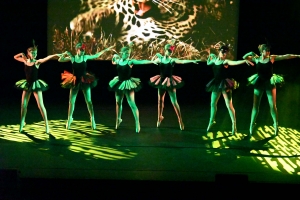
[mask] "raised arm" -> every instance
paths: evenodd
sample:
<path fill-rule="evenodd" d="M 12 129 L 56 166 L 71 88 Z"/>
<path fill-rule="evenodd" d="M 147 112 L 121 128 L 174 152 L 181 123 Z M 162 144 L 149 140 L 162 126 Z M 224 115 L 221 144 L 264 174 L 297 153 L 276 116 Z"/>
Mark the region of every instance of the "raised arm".
<path fill-rule="evenodd" d="M 115 65 L 116 65 L 120 58 L 121 57 L 117 54 L 114 54 L 114 55 L 112 59 L 112 64 Z"/>
<path fill-rule="evenodd" d="M 214 62 L 216 58 L 216 55 L 214 54 L 210 54 L 207 59 L 207 65 L 212 65 Z"/>
<path fill-rule="evenodd" d="M 287 59 L 300 58 L 300 55 L 291 54 L 288 54 L 284 55 L 271 55 L 272 59 L 273 57 L 275 61 L 286 60 Z"/>
<path fill-rule="evenodd" d="M 244 61 L 245 60 L 252 61 L 256 60 L 254 59 L 259 57 L 259 56 L 253 52 L 250 52 L 246 54 L 243 56 Z"/>
<path fill-rule="evenodd" d="M 27 58 L 24 53 L 20 53 L 14 56 L 15 61 L 16 60 L 20 62 L 21 62 L 25 63 L 27 59 Z"/>
<path fill-rule="evenodd" d="M 70 60 L 74 57 L 73 56 L 70 52 L 67 51 L 61 54 L 58 55 L 60 55 L 58 61 L 59 62 L 65 62 L 72 61 Z"/>
<path fill-rule="evenodd" d="M 154 64 L 158 65 L 161 61 L 161 58 L 156 57 L 158 58 L 155 59 L 151 61 L 153 61 L 153 65 Z"/>
<path fill-rule="evenodd" d="M 164 56 L 159 53 L 155 53 L 157 54 L 151 58 L 151 62 L 152 60 L 154 65 L 155 63 L 157 66 L 159 62 L 160 64 L 160 62 L 163 57 Z"/>
<path fill-rule="evenodd" d="M 157 58 L 155 59 L 162 59 L 163 57 L 164 56 L 159 53 L 156 53 L 155 57 Z"/>
<path fill-rule="evenodd" d="M 99 57 L 104 53 L 108 51 L 113 47 L 115 46 L 111 46 L 93 55 L 86 55 L 86 59 L 88 60 L 95 59 Z"/>

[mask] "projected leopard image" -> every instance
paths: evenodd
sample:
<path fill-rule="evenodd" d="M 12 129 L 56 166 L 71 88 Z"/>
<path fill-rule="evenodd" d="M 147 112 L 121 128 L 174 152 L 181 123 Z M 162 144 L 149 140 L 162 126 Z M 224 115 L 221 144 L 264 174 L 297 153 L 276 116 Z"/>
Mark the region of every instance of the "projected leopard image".
<path fill-rule="evenodd" d="M 74 0 L 68 0 L 64 1 L 49 1 L 48 5 L 49 23 L 48 34 L 50 43 L 49 46 L 51 53 L 60 53 L 66 51 L 75 51 L 74 45 L 80 41 L 86 43 L 86 53 L 93 54 L 99 50 L 115 44 L 115 49 L 119 49 L 130 42 L 134 42 L 134 52 L 136 52 L 132 57 L 136 59 L 148 59 L 153 57 L 157 53 L 162 53 L 165 45 L 171 40 L 175 40 L 176 49 L 174 52 L 178 58 L 191 59 L 204 59 L 219 42 L 230 44 L 233 49 L 236 45 L 237 25 L 237 14 L 239 1 L 219 0 L 88 0 L 84 1 Z M 100 59 L 108 60 L 112 58 L 113 52 Z M 232 51 L 233 55 L 228 55 L 234 57 L 234 51 Z"/>

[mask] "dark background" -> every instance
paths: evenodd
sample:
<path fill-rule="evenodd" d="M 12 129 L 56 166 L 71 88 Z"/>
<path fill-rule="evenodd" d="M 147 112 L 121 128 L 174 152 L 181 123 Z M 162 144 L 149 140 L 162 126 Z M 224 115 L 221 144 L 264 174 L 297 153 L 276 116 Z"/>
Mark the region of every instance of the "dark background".
<path fill-rule="evenodd" d="M 20 106 L 21 91 L 13 88 L 15 82 L 24 78 L 23 64 L 14 60 L 13 55 L 21 52 L 25 53 L 27 48 L 32 45 L 32 39 L 35 39 L 38 49 L 38 58 L 47 57 L 47 0 L 39 1 L 29 0 L 25 1 L 15 0 L 1 1 L 1 58 L 1 72 L 0 76 L 1 92 L 1 109 L 8 105 Z M 258 53 L 257 46 L 262 43 L 270 43 L 272 47 L 271 53 L 279 55 L 290 53 L 300 54 L 299 41 L 300 3 L 296 1 L 272 0 L 262 0 L 246 1 L 242 0 L 240 3 L 238 43 L 237 52 L 237 59 L 241 59 L 244 54 L 250 51 Z M 210 93 L 205 92 L 205 86 L 213 77 L 212 70 L 204 62 L 198 64 L 176 65 L 174 74 L 182 77 L 186 84 L 183 88 L 177 91 L 178 100 L 181 106 L 198 105 L 209 108 Z M 299 86 L 300 82 L 298 73 L 300 62 L 299 58 L 275 63 L 274 72 L 285 76 L 286 83 L 284 87 L 277 90 L 277 99 L 280 116 L 290 114 L 299 118 L 299 102 L 300 90 Z M 48 104 L 64 104 L 67 108 L 69 91 L 60 87 L 60 74 L 65 70 L 71 71 L 71 63 L 62 63 L 52 60 L 41 65 L 38 76 L 49 84 L 50 89 L 43 93 L 46 109 Z M 89 70 L 95 73 L 99 79 L 98 86 L 92 90 L 92 99 L 95 107 L 107 104 L 114 104 L 114 94 L 107 90 L 108 83 L 116 74 L 116 68 L 108 61 L 89 61 L 88 66 Z M 240 82 L 240 88 L 234 91 L 233 100 L 235 108 L 248 120 L 251 112 L 253 88 L 246 86 L 246 79 L 254 73 L 256 68 L 244 65 L 230 67 L 231 76 Z M 154 65 L 134 66 L 132 76 L 141 78 L 144 85 L 143 89 L 136 94 L 136 102 L 138 106 L 142 104 L 152 106 L 156 110 L 157 98 L 157 91 L 149 87 L 147 82 L 150 77 L 158 74 L 158 67 Z M 79 93 L 76 104 L 84 104 L 83 94 Z M 268 108 L 267 99 L 262 99 L 262 106 Z M 281 123 L 290 121 L 281 116 Z M 29 104 L 37 104 L 32 99 Z M 224 102 L 218 104 L 224 107 Z M 166 102 L 170 102 L 167 96 Z M 19 114 L 16 113 L 16 121 Z M 50 116 L 51 111 L 47 111 Z M 268 112 L 266 117 L 270 117 Z"/>

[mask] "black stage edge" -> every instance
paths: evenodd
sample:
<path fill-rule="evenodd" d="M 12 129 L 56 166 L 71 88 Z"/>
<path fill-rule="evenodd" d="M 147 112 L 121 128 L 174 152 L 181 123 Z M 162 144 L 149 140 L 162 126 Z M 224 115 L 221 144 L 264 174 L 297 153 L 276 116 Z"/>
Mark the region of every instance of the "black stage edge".
<path fill-rule="evenodd" d="M 72 180 L 60 179 L 21 179 L 17 181 L 16 185 L 12 185 L 1 188 L 0 199 L 28 200 L 43 199 L 104 199 L 161 199 L 217 199 L 215 198 L 228 199 L 258 198 L 275 198 L 282 195 L 286 198 L 291 198 L 298 194 L 299 184 L 286 184 L 264 183 L 256 183 L 245 181 L 245 175 L 219 174 L 215 176 L 227 176 L 223 181 L 219 179 L 214 182 L 171 181 L 147 181 L 111 180 L 96 180 L 76 179 Z"/>

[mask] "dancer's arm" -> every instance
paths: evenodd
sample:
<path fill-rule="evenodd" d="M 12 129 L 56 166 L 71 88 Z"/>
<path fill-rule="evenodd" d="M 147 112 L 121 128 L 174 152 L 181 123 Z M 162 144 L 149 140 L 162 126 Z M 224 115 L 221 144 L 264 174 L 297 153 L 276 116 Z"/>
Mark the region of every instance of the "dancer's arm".
<path fill-rule="evenodd" d="M 117 64 L 120 58 L 120 56 L 118 54 L 114 54 L 113 58 L 112 59 L 112 64 L 115 65 Z"/>
<path fill-rule="evenodd" d="M 157 54 L 155 55 L 158 59 L 162 59 L 163 57 L 164 56 L 159 53 L 155 53 Z"/>
<path fill-rule="evenodd" d="M 87 61 L 88 60 L 95 59 L 99 57 L 104 53 L 108 51 L 113 47 L 115 46 L 111 46 L 93 55 L 85 55 Z"/>
<path fill-rule="evenodd" d="M 216 55 L 214 54 L 210 54 L 207 59 L 207 65 L 212 65 L 214 62 L 216 58 Z"/>
<path fill-rule="evenodd" d="M 286 60 L 287 59 L 300 58 L 300 55 L 291 54 L 288 54 L 284 55 L 271 55 L 271 59 L 272 57 L 275 61 Z"/>
<path fill-rule="evenodd" d="M 152 64 L 158 65 L 161 61 L 162 57 L 157 57 L 157 58 L 150 60 L 154 63 Z M 159 54 L 160 55 L 162 56 L 163 55 Z"/>
<path fill-rule="evenodd" d="M 233 65 L 238 65 L 246 63 L 247 60 L 240 60 L 236 61 L 228 60 L 226 59 L 224 62 L 224 64 Z"/>
<path fill-rule="evenodd" d="M 258 55 L 253 52 L 250 52 L 246 54 L 243 56 L 244 61 L 245 60 L 252 61 L 256 61 L 254 60 L 259 57 Z"/>
<path fill-rule="evenodd" d="M 191 63 L 198 64 L 198 62 L 202 61 L 200 60 L 186 60 L 174 59 L 174 62 L 177 64 L 186 64 Z"/>
<path fill-rule="evenodd" d="M 132 59 L 134 60 L 130 60 L 128 64 L 131 65 L 139 65 L 152 64 L 156 64 L 156 62 L 155 61 L 147 60 L 138 60 Z"/>
<path fill-rule="evenodd" d="M 248 65 L 254 66 L 254 65 L 251 61 L 247 60 L 240 60 L 236 61 L 228 60 L 226 59 L 224 62 L 224 64 L 227 64 L 232 66 L 236 65 L 240 65 L 246 63 Z"/>
<path fill-rule="evenodd" d="M 52 54 L 54 55 L 50 55 L 42 59 L 38 59 L 36 63 L 37 65 L 38 63 L 38 65 L 43 63 L 47 61 L 52 58 L 58 56 L 59 57 L 63 54 Z"/>
<path fill-rule="evenodd" d="M 59 62 L 67 62 L 72 60 L 73 56 L 70 52 L 67 51 L 61 54 L 60 55 L 58 61 Z"/>
<path fill-rule="evenodd" d="M 153 64 L 158 65 L 159 62 L 160 64 L 160 62 L 163 57 L 164 56 L 159 53 L 156 53 L 156 55 L 152 57 L 151 61 L 153 61 Z"/>
<path fill-rule="evenodd" d="M 14 59 L 20 62 L 26 63 L 27 59 L 27 58 L 24 53 L 18 53 L 20 54 L 16 54 L 14 57 Z"/>

